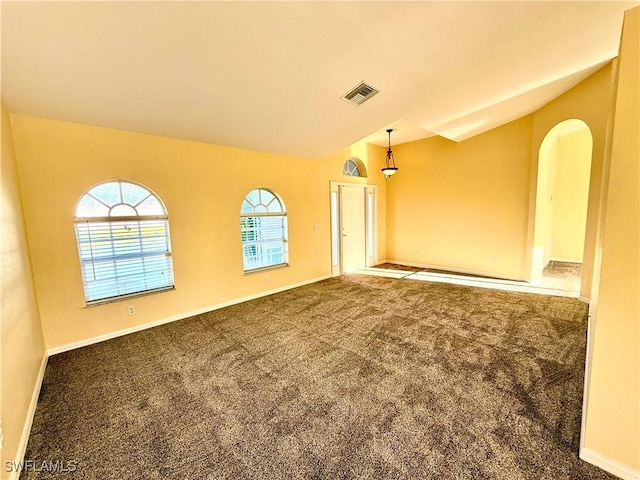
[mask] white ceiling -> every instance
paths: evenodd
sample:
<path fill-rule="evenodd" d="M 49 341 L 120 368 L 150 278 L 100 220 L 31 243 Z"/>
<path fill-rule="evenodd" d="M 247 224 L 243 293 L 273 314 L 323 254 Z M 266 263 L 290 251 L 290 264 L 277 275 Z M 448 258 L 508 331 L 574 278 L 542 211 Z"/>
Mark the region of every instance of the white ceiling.
<path fill-rule="evenodd" d="M 617 54 L 623 12 L 639 2 L 157 2 L 84 2 L 2 2 L 2 100 L 11 112 L 309 158 L 323 158 L 365 137 L 371 142 L 386 146 L 388 127 L 393 127 L 392 144 L 438 135 L 459 141 L 534 111 L 584 79 Z M 381 92 L 362 106 L 351 105 L 340 97 L 364 79 Z"/>

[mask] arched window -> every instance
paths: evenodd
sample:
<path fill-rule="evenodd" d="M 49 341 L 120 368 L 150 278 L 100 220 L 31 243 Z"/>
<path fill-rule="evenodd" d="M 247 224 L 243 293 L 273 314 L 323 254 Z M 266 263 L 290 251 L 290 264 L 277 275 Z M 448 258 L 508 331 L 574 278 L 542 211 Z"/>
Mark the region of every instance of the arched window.
<path fill-rule="evenodd" d="M 366 169 L 363 163 L 359 159 L 355 158 L 350 158 L 345 161 L 343 168 L 343 175 L 347 176 L 362 177 L 366 177 Z"/>
<path fill-rule="evenodd" d="M 287 233 L 287 219 L 285 206 L 282 200 L 272 191 L 265 189 L 254 189 L 245 196 L 241 208 L 241 231 L 244 271 L 247 272 L 270 267 L 288 265 Z"/>
<path fill-rule="evenodd" d="M 75 210 L 75 227 L 83 278 L 85 297 L 87 304 L 101 303 L 129 296 L 174 288 L 168 218 L 166 210 L 160 198 L 143 186 L 125 181 L 116 180 L 102 183 L 90 189 L 80 199 Z"/>
<path fill-rule="evenodd" d="M 360 172 L 359 171 L 358 166 L 354 160 L 350 159 L 348 159 L 344 164 L 343 171 L 343 175 L 350 176 L 354 176 L 358 177 L 360 176 Z"/>

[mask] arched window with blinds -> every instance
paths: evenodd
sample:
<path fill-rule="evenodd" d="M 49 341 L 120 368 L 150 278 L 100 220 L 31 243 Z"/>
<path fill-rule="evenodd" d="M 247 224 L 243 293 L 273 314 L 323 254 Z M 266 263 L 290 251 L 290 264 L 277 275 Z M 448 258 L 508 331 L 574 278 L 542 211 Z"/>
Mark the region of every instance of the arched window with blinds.
<path fill-rule="evenodd" d="M 276 193 L 264 188 L 253 190 L 247 194 L 242 203 L 240 215 L 243 261 L 244 271 L 248 272 L 278 266 L 284 266 L 288 264 L 287 224 L 287 215 L 285 205 Z"/>
<path fill-rule="evenodd" d="M 107 302 L 130 296 L 160 291 L 174 288 L 173 271 L 167 210 L 158 196 L 142 185 L 120 180 L 115 180 L 102 183 L 91 188 L 80 198 L 75 211 L 75 230 L 81 266 L 85 297 L 87 305 Z"/>

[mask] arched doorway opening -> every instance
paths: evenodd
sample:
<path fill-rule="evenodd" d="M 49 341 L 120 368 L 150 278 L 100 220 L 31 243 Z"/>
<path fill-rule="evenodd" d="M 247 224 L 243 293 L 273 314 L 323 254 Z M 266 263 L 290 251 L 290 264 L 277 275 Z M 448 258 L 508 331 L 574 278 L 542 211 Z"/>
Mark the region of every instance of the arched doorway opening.
<path fill-rule="evenodd" d="M 579 119 L 567 119 L 552 127 L 543 140 L 539 148 L 534 233 L 534 245 L 532 253 L 532 282 L 539 283 L 546 281 L 545 273 L 552 272 L 554 276 L 567 276 L 567 288 L 580 290 L 581 270 L 584 253 L 593 140 L 591 132 L 587 124 Z M 576 285 L 570 284 L 572 278 Z"/>

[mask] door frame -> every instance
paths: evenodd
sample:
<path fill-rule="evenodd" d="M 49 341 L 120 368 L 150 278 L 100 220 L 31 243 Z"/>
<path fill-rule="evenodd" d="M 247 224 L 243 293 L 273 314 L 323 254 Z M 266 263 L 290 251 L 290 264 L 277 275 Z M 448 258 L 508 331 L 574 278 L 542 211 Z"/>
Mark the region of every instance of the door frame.
<path fill-rule="evenodd" d="M 343 247 L 342 235 L 341 234 L 343 225 L 342 212 L 342 187 L 356 187 L 364 189 L 364 199 L 365 245 L 363 246 L 365 251 L 365 267 L 369 267 L 375 265 L 377 261 L 377 238 L 378 230 L 377 225 L 378 197 L 377 186 L 368 184 L 336 181 L 330 181 L 330 188 L 331 258 L 331 272 L 332 276 L 338 276 L 343 274 L 343 261 L 342 257 Z"/>
<path fill-rule="evenodd" d="M 544 229 L 542 223 L 549 222 L 549 218 L 543 218 L 541 214 L 542 208 L 542 202 L 546 202 L 550 195 L 548 179 L 552 171 L 549 163 L 551 149 L 555 141 L 562 136 L 586 129 L 589 133 L 591 144 L 589 163 L 589 175 L 587 187 L 588 197 L 591 195 L 592 169 L 594 158 L 593 144 L 594 140 L 593 133 L 589 125 L 583 120 L 579 118 L 569 118 L 558 122 L 547 130 L 538 147 L 535 169 L 535 185 L 531 190 L 533 210 L 530 216 L 530 222 L 532 226 L 532 232 L 529 240 L 531 243 L 529 281 L 533 283 L 540 283 L 542 279 L 542 274 L 546 265 L 545 258 L 548 257 L 548 261 L 572 261 L 551 257 L 549 245 L 553 231 L 552 226 L 548 225 L 548 233 L 543 240 L 542 233 Z M 588 209 L 589 199 L 587 197 L 587 215 L 585 235 L 582 240 L 583 250 L 582 264 L 584 262 L 584 250 L 586 246 L 589 227 Z M 571 127 L 563 132 L 562 127 L 570 123 L 580 126 Z M 585 272 L 584 271 L 580 289 L 581 295 Z M 546 190 L 547 198 L 542 197 L 542 190 Z"/>

